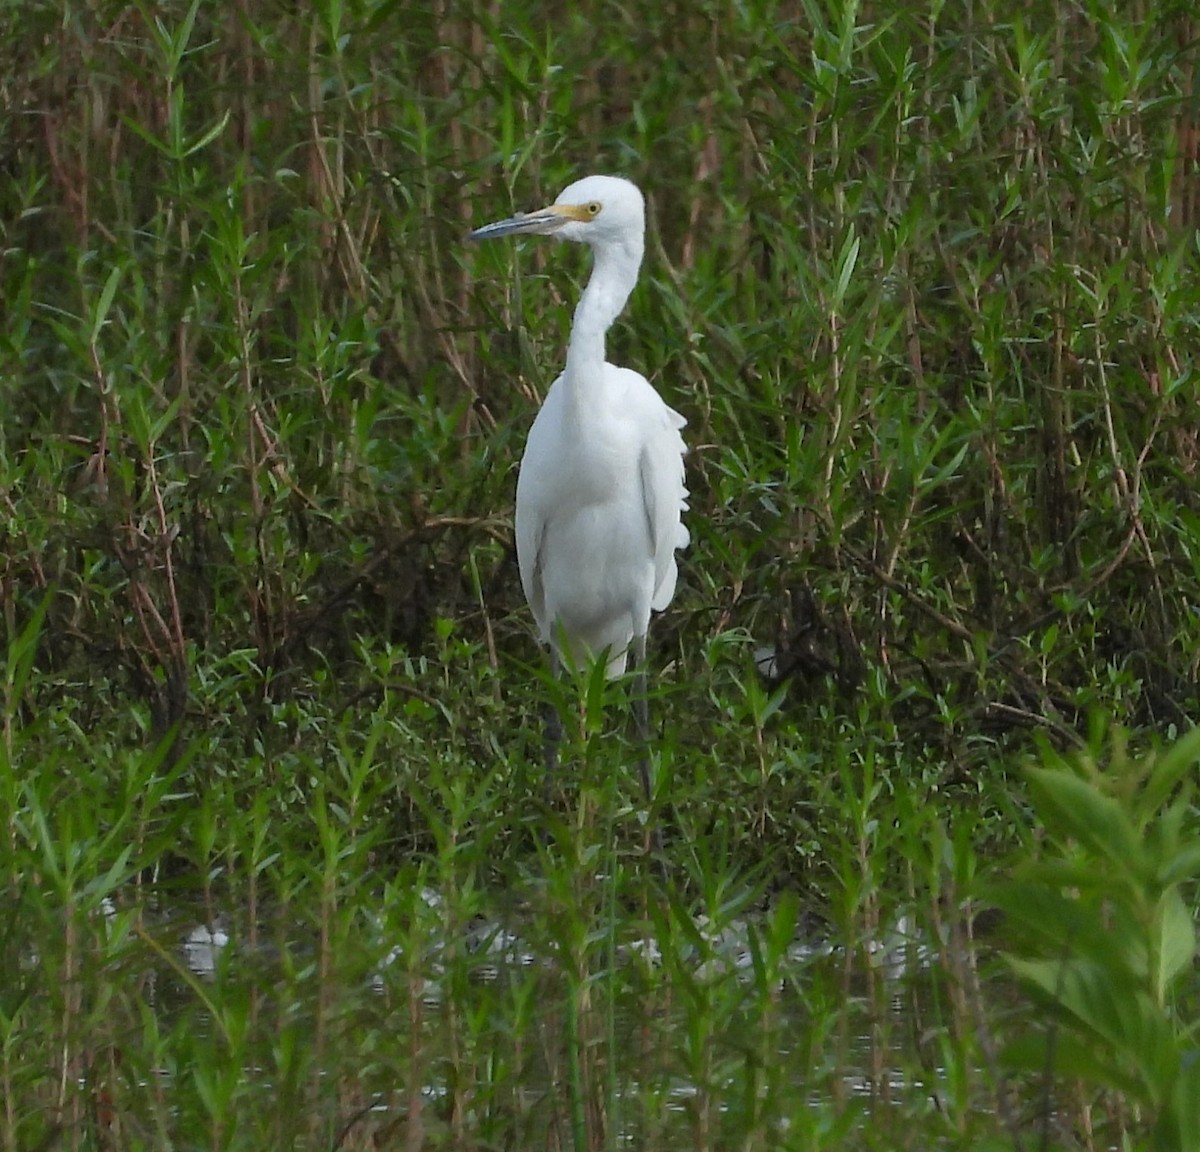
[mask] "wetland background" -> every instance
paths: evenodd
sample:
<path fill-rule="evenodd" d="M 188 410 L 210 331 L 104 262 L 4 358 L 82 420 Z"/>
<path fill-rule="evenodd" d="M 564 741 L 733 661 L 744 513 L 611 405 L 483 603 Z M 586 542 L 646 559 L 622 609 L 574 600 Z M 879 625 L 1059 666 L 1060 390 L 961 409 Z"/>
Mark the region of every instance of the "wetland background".
<path fill-rule="evenodd" d="M 27 0 L 0 6 L 0 602 L 4 631 L 0 803 L 5 831 L 0 951 L 0 1148 L 1194 1148 L 1200 1145 L 1193 880 L 1200 856 L 1193 791 L 1200 593 L 1197 16 L 1190 4 L 805 0 L 667 4 L 157 3 Z M 691 544 L 676 600 L 652 631 L 655 797 L 644 812 L 621 685 L 548 682 L 522 604 L 510 537 L 515 468 L 537 402 L 559 369 L 586 253 L 544 245 L 464 245 L 470 227 L 541 203 L 590 170 L 630 176 L 649 197 L 648 259 L 608 354 L 646 374 L 688 421 Z M 541 767 L 541 714 L 548 699 L 579 717 L 548 802 Z M 643 857 L 643 819 L 662 824 L 665 869 Z"/>

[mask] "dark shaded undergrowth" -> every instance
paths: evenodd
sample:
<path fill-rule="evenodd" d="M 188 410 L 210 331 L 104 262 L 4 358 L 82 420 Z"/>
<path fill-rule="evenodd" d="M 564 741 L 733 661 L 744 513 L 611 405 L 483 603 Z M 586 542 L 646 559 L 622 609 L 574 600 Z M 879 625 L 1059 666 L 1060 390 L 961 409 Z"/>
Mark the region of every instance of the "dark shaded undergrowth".
<path fill-rule="evenodd" d="M 11 634 L 50 593 L 31 708 L 65 696 L 81 729 L 149 721 L 233 772 L 249 739 L 270 759 L 297 742 L 279 714 L 305 700 L 331 715 L 379 700 L 373 657 L 450 664 L 414 685 L 471 731 L 496 722 L 456 665 L 486 664 L 506 712 L 529 722 L 532 696 L 513 660 L 534 660 L 510 554 L 511 490 L 528 413 L 560 363 L 572 292 L 555 251 L 517 255 L 463 248 L 467 224 L 547 197 L 584 169 L 620 170 L 643 183 L 653 208 L 646 276 L 610 352 L 644 369 L 689 418 L 692 548 L 684 591 L 656 633 L 655 664 L 678 671 L 671 712 L 737 760 L 751 732 L 713 720 L 706 657 L 714 641 L 742 634 L 776 650 L 773 672 L 794 684 L 774 725 L 822 726 L 819 716 L 882 710 L 903 745 L 965 780 L 1020 731 L 1048 727 L 1064 741 L 1093 706 L 1137 727 L 1183 726 L 1194 711 L 1197 583 L 1193 353 L 1197 317 L 1194 87 L 1186 8 L 1097 22 L 1081 8 L 974 9 L 972 19 L 934 9 L 757 8 L 631 24 L 621 12 L 445 17 L 388 4 L 321 7 L 305 19 L 266 8 L 67 8 L 31 4 L 8 12 L 4 135 L 4 614 Z M 727 685 L 748 692 L 749 649 L 731 645 Z"/>

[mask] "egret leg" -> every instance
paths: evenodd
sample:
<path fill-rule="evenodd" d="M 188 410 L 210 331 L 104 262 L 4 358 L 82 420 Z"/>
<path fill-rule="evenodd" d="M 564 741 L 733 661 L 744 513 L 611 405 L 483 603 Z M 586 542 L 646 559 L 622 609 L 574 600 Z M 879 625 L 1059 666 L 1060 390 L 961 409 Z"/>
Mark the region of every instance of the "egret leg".
<path fill-rule="evenodd" d="M 661 860 L 663 852 L 662 832 L 649 809 L 652 796 L 650 772 L 650 737 L 646 664 L 646 635 L 634 637 L 632 644 L 632 652 L 636 666 L 634 710 L 639 744 L 639 769 L 644 799 L 648 808 L 645 851 L 649 852 L 651 845 Z"/>
<path fill-rule="evenodd" d="M 562 718 L 559 709 L 558 691 L 556 691 L 547 705 L 544 734 L 544 753 L 546 773 L 546 795 L 548 800 L 553 778 L 557 775 L 559 746 L 562 740 L 563 730 Z M 550 668 L 556 687 L 561 675 L 561 662 L 557 649 L 551 644 L 550 651 Z"/>
<path fill-rule="evenodd" d="M 635 637 L 632 642 L 634 659 L 636 667 L 634 711 L 640 748 L 639 766 L 644 798 L 648 803 L 651 798 L 651 789 L 649 755 L 649 744 L 648 689 L 646 673 L 646 636 Z"/>

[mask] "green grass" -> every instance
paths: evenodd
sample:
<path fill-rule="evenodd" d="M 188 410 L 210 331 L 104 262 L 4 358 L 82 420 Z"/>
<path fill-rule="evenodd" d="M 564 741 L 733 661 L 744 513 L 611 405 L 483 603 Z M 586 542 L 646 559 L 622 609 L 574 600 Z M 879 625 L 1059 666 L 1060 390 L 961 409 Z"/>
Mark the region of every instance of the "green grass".
<path fill-rule="evenodd" d="M 611 4 L 420 8 L 377 0 L 295 6 L 29 1 L 0 9 L 0 602 L 6 658 L 1 694 L 0 1149 L 491 1147 L 795 1148 L 1188 1147 L 1194 1039 L 1195 808 L 1188 771 L 1155 775 L 1155 749 L 1183 736 L 1166 763 L 1191 765 L 1200 629 L 1199 419 L 1194 375 L 1200 310 L 1196 23 L 1190 4 L 773 2 L 634 10 Z M 649 198 L 647 261 L 609 355 L 644 372 L 687 419 L 690 547 L 676 600 L 652 631 L 655 797 L 643 811 L 623 685 L 553 685 L 540 666 L 512 557 L 515 469 L 537 402 L 559 369 L 586 257 L 558 246 L 464 244 L 470 227 L 546 200 L 590 170 L 629 175 Z M 1088 796 L 1146 852 L 1124 872 L 1065 817 L 1060 795 Z M 1072 996 L 1092 963 L 1138 1008 L 1119 1029 Z M 539 725 L 548 700 L 570 715 L 562 779 L 545 788 Z M 218 921 L 232 940 L 206 977 L 184 963 L 186 933 Z M 1054 905 L 1080 935 L 1040 936 L 1020 919 L 1023 895 Z M 664 827 L 666 875 L 642 851 L 647 817 Z M 921 965 L 882 962 L 904 926 Z M 1108 915 L 1121 948 L 1095 945 Z M 1060 783 L 1023 774 L 1032 756 Z"/>

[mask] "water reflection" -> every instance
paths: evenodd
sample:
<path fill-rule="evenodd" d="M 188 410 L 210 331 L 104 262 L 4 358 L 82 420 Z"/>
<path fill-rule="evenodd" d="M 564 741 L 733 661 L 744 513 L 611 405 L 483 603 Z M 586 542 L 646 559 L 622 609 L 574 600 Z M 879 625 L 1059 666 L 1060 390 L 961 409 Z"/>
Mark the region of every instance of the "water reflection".
<path fill-rule="evenodd" d="M 692 971 L 698 980 L 713 980 L 730 973 L 753 974 L 753 946 L 750 938 L 759 926 L 753 918 L 738 916 L 718 925 L 702 913 L 693 920 L 694 940 L 675 946 L 676 954 L 692 961 Z M 556 950 L 552 947 L 542 955 L 522 934 L 520 926 L 484 916 L 474 916 L 461 934 L 461 952 L 471 959 L 469 966 L 474 979 L 495 980 L 505 969 L 556 963 Z M 888 980 L 898 980 L 931 967 L 939 951 L 911 914 L 903 914 L 885 930 L 861 943 L 861 949 L 871 967 L 878 969 Z M 184 964 L 196 976 L 211 977 L 231 939 L 224 916 L 217 916 L 212 923 L 197 922 L 184 933 L 181 948 Z M 664 949 L 656 937 L 645 933 L 617 946 L 615 954 L 620 964 L 637 964 L 652 970 L 661 967 Z M 817 959 L 840 956 L 841 948 L 829 939 L 798 934 L 787 946 L 788 965 L 801 968 Z M 411 961 L 404 943 L 390 943 L 385 939 L 386 927 L 376 920 L 374 946 L 384 951 L 370 978 L 373 989 L 381 991 L 388 971 L 404 960 Z M 444 971 L 445 957 L 454 941 L 439 937 L 427 945 L 420 960 L 431 979 Z M 421 891 L 421 901 L 429 910 L 440 913 L 445 901 L 433 889 Z M 259 936 L 278 939 L 279 926 L 261 925 Z M 309 947 L 299 932 L 290 943 L 301 948 Z"/>
<path fill-rule="evenodd" d="M 282 1057 L 273 1037 L 292 1034 L 316 1092 L 336 1082 L 354 1098 L 337 1106 L 386 1131 L 425 1108 L 421 1124 L 478 1123 L 501 1095 L 542 1140 L 545 1125 L 563 1124 L 572 1083 L 627 1099 L 623 1118 L 595 1119 L 618 1144 L 640 1144 L 656 1106 L 684 1127 L 705 1113 L 715 1125 L 730 1107 L 768 1114 L 785 1107 L 776 1096 L 789 1084 L 801 1102 L 926 1100 L 937 1091 L 940 1056 L 917 1053 L 942 949 L 923 933 L 915 915 L 900 916 L 848 956 L 836 940 L 803 922 L 790 939 L 773 941 L 770 964 L 763 957 L 774 908 L 717 918 L 698 913 L 686 921 L 675 904 L 670 915 L 580 926 L 578 908 L 550 913 L 531 896 L 509 897 L 502 910 L 454 915 L 455 900 L 427 887 L 407 894 L 398 907 L 380 898 L 369 913 L 349 908 L 323 930 L 310 908 L 261 906 L 253 924 L 246 908 L 176 907 L 147 929 L 175 957 L 153 997 L 160 1018 L 186 1025 L 195 1036 L 220 1038 L 228 1022 L 213 1028 L 210 1012 L 246 1011 L 255 1042 L 243 1068 L 265 1090 L 286 1072 L 265 1070 Z M 381 1036 L 405 1053 L 398 1072 L 363 1055 L 380 1050 Z M 780 1113 L 773 1121 L 785 1132 L 789 1121 Z"/>
<path fill-rule="evenodd" d="M 221 952 L 229 945 L 229 936 L 223 927 L 216 925 L 198 924 L 187 933 L 182 946 L 184 961 L 187 966 L 195 975 L 208 978 L 214 974 Z"/>

